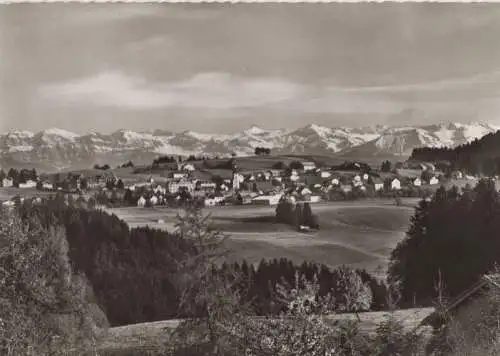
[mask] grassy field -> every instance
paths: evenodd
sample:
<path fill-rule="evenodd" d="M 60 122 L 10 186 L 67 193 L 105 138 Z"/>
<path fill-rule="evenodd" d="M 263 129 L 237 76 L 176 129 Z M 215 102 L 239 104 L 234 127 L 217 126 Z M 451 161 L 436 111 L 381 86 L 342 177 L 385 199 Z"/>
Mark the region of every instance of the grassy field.
<path fill-rule="evenodd" d="M 404 199 L 405 206 L 396 207 L 392 200 L 370 200 L 350 202 L 337 202 L 314 204 L 311 210 L 318 215 L 321 230 L 311 233 L 300 233 L 291 227 L 274 221 L 275 207 L 257 206 L 225 207 L 207 208 L 206 212 L 210 213 L 214 225 L 229 235 L 228 244 L 231 249 L 230 260 L 245 259 L 252 263 L 257 263 L 263 258 L 268 259 L 286 257 L 297 263 L 301 263 L 306 260 L 324 263 L 332 267 L 347 264 L 367 270 L 382 277 L 385 273 L 390 252 L 404 236 L 414 211 L 413 206 L 418 201 L 415 199 Z M 144 226 L 166 229 L 170 231 L 175 230 L 177 210 L 165 208 L 144 209 L 136 208 L 119 208 L 107 210 L 127 222 L 131 227 Z"/>
<path fill-rule="evenodd" d="M 180 320 L 168 320 L 163 321 L 137 324 L 111 328 L 104 333 L 100 339 L 97 349 L 100 355 L 115 356 L 142 355 L 155 355 L 167 345 L 169 340 L 168 333 L 172 331 L 180 324 Z M 435 308 L 414 308 L 410 309 L 397 310 L 390 314 L 386 312 L 367 312 L 355 314 L 339 314 L 329 315 L 324 318 L 327 320 L 336 323 L 340 323 L 358 321 L 360 332 L 365 335 L 374 335 L 379 324 L 384 321 L 390 316 L 400 322 L 405 332 L 409 332 L 416 329 L 424 318 L 435 312 Z M 422 328 L 421 331 L 425 332 L 429 329 Z"/>

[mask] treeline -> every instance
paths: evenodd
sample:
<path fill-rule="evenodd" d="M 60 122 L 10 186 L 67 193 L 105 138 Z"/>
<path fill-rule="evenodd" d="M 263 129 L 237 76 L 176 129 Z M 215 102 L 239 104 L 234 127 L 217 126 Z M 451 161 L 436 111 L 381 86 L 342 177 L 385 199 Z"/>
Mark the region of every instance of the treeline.
<path fill-rule="evenodd" d="M 61 226 L 65 228 L 69 245 L 69 257 L 76 272 L 85 274 L 93 288 L 97 302 L 106 314 L 111 325 L 121 325 L 180 317 L 191 316 L 179 312 L 179 283 L 182 276 L 177 263 L 193 252 L 193 242 L 178 233 L 172 234 L 165 231 L 146 227 L 130 229 L 127 224 L 116 217 L 99 210 L 88 210 L 81 207 L 68 205 L 62 196 L 45 199 L 42 204 L 32 204 L 27 201 L 18 208 L 23 221 L 39 219 L 44 227 Z M 219 273 L 229 273 L 239 275 L 242 281 L 238 286 L 241 305 L 250 302 L 258 315 L 267 315 L 280 312 L 275 299 L 276 282 L 285 280 L 293 284 L 294 275 L 298 272 L 310 278 L 314 275 L 318 276 L 322 293 L 339 291 L 348 286 L 339 282 L 346 274 L 357 280 L 360 285 L 366 286 L 359 295 L 362 301 L 360 310 L 382 309 L 386 300 L 386 287 L 364 271 L 356 271 L 346 268 L 331 270 L 326 266 L 313 263 L 295 264 L 285 259 L 262 262 L 256 267 L 244 262 L 221 266 Z M 213 230 L 209 225 L 207 231 Z"/>
<path fill-rule="evenodd" d="M 500 130 L 495 133 L 491 133 L 484 136 L 480 139 L 476 139 L 469 143 L 463 144 L 455 148 L 431 148 L 429 147 L 415 148 L 412 153 L 410 160 L 426 161 L 431 162 L 440 162 L 444 161 L 449 163 L 449 170 L 463 170 L 471 174 L 483 174 L 489 176 L 500 175 Z"/>
<path fill-rule="evenodd" d="M 20 183 L 25 183 L 30 180 L 35 181 L 37 180 L 39 176 L 36 169 L 24 169 L 18 170 L 14 168 L 10 168 L 6 174 L 4 170 L 0 169 L 0 187 L 4 186 L 3 185 L 3 180 L 7 178 L 11 180 L 14 187 L 18 187 Z"/>
<path fill-rule="evenodd" d="M 448 298 L 453 298 L 474 284 L 481 275 L 491 270 L 500 260 L 500 196 L 496 190 L 494 182 L 489 179 L 484 179 L 473 189 L 464 188 L 461 192 L 455 187 L 447 190 L 443 187 L 438 189 L 432 199 L 422 200 L 417 207 L 405 239 L 396 246 L 391 255 L 389 273 L 389 282 L 400 286 L 402 304 L 407 306 L 418 305 L 431 305 L 437 296 L 436 288 L 441 282 Z"/>
<path fill-rule="evenodd" d="M 301 203 L 294 203 L 290 202 L 288 198 L 284 196 L 279 202 L 276 208 L 276 218 L 277 222 L 284 223 L 296 227 L 300 231 L 302 226 L 306 226 L 311 228 L 318 229 L 319 227 L 319 223 L 317 218 L 312 212 L 311 206 L 309 202 Z"/>
<path fill-rule="evenodd" d="M 256 147 L 254 151 L 255 155 L 270 155 L 271 151 L 271 149 L 270 148 L 260 147 Z"/>
<path fill-rule="evenodd" d="M 282 284 L 293 287 L 296 275 L 302 276 L 311 283 L 316 277 L 319 288 L 317 297 L 323 297 L 332 292 L 335 301 L 331 311 L 342 312 L 376 311 L 385 309 L 387 305 L 388 290 L 387 286 L 364 270 L 357 270 L 344 266 L 332 270 L 326 265 L 306 261 L 299 265 L 285 258 L 268 260 L 262 259 L 256 267 L 244 261 L 231 264 L 223 264 L 220 271 L 230 273 L 239 281 L 238 290 L 242 297 L 241 304 L 251 303 L 256 314 L 261 316 L 278 315 L 284 311 L 284 307 L 276 297 L 278 291 L 275 286 Z M 349 305 L 344 299 L 343 293 L 348 289 L 352 291 L 356 284 L 363 287 L 351 294 L 353 299 Z"/>
<path fill-rule="evenodd" d="M 333 166 L 332 167 L 333 170 L 350 171 L 365 172 L 369 172 L 371 171 L 371 167 L 367 164 L 362 162 L 352 162 L 346 161 L 341 164 Z"/>

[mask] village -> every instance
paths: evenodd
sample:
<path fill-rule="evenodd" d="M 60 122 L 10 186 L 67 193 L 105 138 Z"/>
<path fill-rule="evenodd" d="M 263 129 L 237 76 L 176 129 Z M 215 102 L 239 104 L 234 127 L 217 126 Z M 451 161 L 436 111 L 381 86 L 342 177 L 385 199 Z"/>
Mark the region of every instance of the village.
<path fill-rule="evenodd" d="M 38 174 L 33 170 L 10 170 L 7 175 L 2 171 L 0 183 L 3 188 L 10 189 L 12 195 L 24 196 L 29 190 L 33 195 L 60 192 L 71 195 L 74 199 L 95 200 L 95 205 L 114 206 L 136 206 L 142 208 L 158 206 L 175 206 L 184 200 L 195 200 L 202 201 L 204 206 L 209 207 L 228 205 L 262 205 L 275 206 L 284 197 L 300 202 L 317 203 L 321 201 L 346 200 L 381 197 L 391 198 L 404 197 L 429 197 L 439 186 L 443 185 L 449 188 L 453 185 L 463 189 L 467 184 L 473 187 L 480 177 L 466 175 L 459 171 L 455 171 L 445 174 L 430 163 L 406 163 L 392 168 L 390 162 L 386 161 L 376 170 L 363 163 L 347 162 L 338 166 L 330 166 L 307 160 L 293 160 L 288 165 L 278 160 L 271 168 L 240 169 L 237 159 L 233 157 L 226 162 L 225 169 L 208 169 L 196 163 L 178 158 L 171 164 L 150 174 L 129 174 L 123 174 L 123 170 L 96 170 L 84 172 L 70 172 L 66 174 Z M 12 205 L 12 199 L 3 199 L 3 205 Z"/>

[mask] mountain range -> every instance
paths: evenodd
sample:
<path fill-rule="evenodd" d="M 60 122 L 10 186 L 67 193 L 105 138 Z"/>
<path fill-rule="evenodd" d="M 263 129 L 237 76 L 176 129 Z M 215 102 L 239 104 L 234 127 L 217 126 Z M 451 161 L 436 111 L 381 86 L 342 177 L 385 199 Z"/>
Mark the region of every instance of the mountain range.
<path fill-rule="evenodd" d="M 204 134 L 191 131 L 177 132 L 158 130 L 147 132 L 136 132 L 128 130 L 121 130 L 108 134 L 93 132 L 81 135 L 60 129 L 54 128 L 35 133 L 30 131 L 12 130 L 0 136 L 0 167 L 22 167 L 29 166 L 48 171 L 87 168 L 96 163 L 115 165 L 131 160 L 137 164 L 149 163 L 159 155 L 198 155 L 203 153 L 209 155 L 230 156 L 233 152 L 238 156 L 252 155 L 256 147 L 267 147 L 275 154 L 334 155 L 347 158 L 374 157 L 394 157 L 400 159 L 408 157 L 415 147 L 454 147 L 496 131 L 500 128 L 486 123 L 471 122 L 466 124 L 450 123 L 421 126 L 384 126 L 380 125 L 355 128 L 340 127 L 332 128 L 311 124 L 295 129 L 268 130 L 255 126 L 234 134 Z"/>

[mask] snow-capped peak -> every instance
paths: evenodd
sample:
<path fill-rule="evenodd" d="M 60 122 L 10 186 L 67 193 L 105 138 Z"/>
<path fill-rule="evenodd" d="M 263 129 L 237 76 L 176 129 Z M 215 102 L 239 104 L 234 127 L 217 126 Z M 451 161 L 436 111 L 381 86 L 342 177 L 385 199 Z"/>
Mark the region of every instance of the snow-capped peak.
<path fill-rule="evenodd" d="M 255 125 L 252 125 L 250 128 L 245 130 L 244 133 L 253 135 L 257 135 L 262 134 L 268 132 L 268 131 L 261 128 Z"/>
<path fill-rule="evenodd" d="M 72 140 L 78 137 L 79 137 L 79 135 L 75 133 L 63 129 L 55 128 L 50 128 L 43 131 L 41 132 L 45 135 L 57 136 L 68 139 L 68 140 Z"/>

